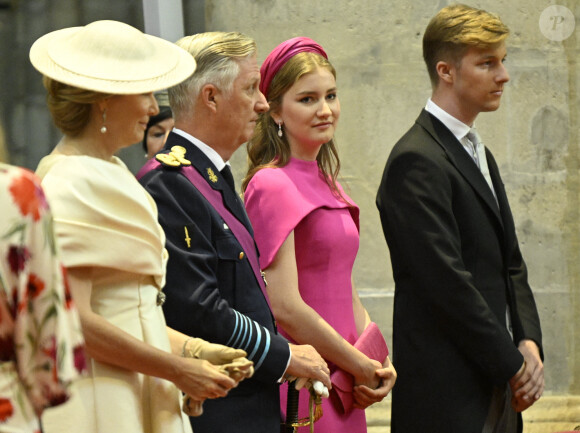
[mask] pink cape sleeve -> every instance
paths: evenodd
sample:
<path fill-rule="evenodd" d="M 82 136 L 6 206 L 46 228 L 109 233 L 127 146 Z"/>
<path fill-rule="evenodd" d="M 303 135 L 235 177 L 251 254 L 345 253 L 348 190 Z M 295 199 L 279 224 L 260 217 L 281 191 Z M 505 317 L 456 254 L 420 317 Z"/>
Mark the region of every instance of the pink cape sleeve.
<path fill-rule="evenodd" d="M 244 197 L 246 209 L 254 230 L 255 239 L 260 253 L 260 265 L 263 270 L 271 264 L 279 249 L 288 236 L 302 220 L 310 213 L 319 207 L 336 208 L 348 208 L 358 229 L 359 226 L 359 209 L 345 193 L 339 185 L 340 192 L 349 203 L 337 198 L 325 185 L 321 190 L 320 185 L 321 180 L 317 170 L 305 174 L 300 173 L 291 167 L 287 166 L 280 168 L 266 168 L 258 171 L 249 182 Z"/>
<path fill-rule="evenodd" d="M 272 169 L 263 169 L 256 173 L 249 183 L 244 196 L 246 209 L 254 230 L 255 239 L 260 253 L 260 265 L 263 270 L 271 264 L 279 249 L 290 233 L 302 219 L 316 207 L 312 204 L 305 201 L 298 186 L 283 170 L 274 168 Z"/>

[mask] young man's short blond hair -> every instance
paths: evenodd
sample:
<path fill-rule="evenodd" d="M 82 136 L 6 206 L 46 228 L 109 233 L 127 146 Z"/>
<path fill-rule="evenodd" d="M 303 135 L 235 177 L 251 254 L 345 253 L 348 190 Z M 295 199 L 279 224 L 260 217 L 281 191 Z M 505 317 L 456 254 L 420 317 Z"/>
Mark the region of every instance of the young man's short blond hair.
<path fill-rule="evenodd" d="M 427 27 L 423 39 L 423 55 L 433 87 L 437 86 L 439 79 L 435 65 L 440 61 L 446 61 L 458 64 L 469 47 L 489 47 L 504 41 L 509 34 L 509 29 L 501 20 L 498 15 L 462 4 L 455 4 L 443 8 L 432 18 Z"/>

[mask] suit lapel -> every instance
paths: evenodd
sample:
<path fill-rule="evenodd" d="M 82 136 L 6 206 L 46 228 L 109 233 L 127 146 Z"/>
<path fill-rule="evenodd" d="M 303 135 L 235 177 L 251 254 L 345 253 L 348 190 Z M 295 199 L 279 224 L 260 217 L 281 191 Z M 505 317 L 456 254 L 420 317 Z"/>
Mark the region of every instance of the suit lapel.
<path fill-rule="evenodd" d="M 211 161 L 199 148 L 183 137 L 177 134 L 171 133 L 167 141 L 166 149 L 170 149 L 173 145 L 180 145 L 186 149 L 186 153 L 185 158 L 191 161 L 192 165 L 202 176 L 213 189 L 220 192 L 225 206 L 246 228 L 253 236 L 253 231 L 245 210 L 241 201 L 234 191 L 230 188 L 226 180 Z"/>
<path fill-rule="evenodd" d="M 496 194 L 498 202 L 506 239 L 505 246 L 508 250 L 512 247 L 515 240 L 512 235 L 515 234 L 515 228 L 506 192 L 499 171 L 497 164 L 492 154 L 486 149 L 486 157 L 488 162 L 488 166 Z"/>
<path fill-rule="evenodd" d="M 497 218 L 499 222 L 503 224 L 498 205 L 489 186 L 486 181 L 481 172 L 473 160 L 465 150 L 462 145 L 446 126 L 425 110 L 423 110 L 416 122 L 427 130 L 427 131 L 444 150 L 448 156 L 450 161 L 472 187 L 475 191 L 486 204 Z M 495 187 L 497 179 L 497 170 L 495 170 L 492 178 Z M 488 153 L 486 148 L 486 158 Z"/>

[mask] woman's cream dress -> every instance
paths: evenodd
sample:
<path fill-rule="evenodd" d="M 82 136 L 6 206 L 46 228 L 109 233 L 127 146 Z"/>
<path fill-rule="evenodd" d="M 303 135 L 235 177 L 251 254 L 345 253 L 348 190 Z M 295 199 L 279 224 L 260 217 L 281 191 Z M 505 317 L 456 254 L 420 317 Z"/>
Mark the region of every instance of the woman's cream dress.
<path fill-rule="evenodd" d="M 165 237 L 157 221 L 157 209 L 152 199 L 120 160 L 115 157 L 109 162 L 86 156 L 50 155 L 42 159 L 37 170 L 54 214 L 56 232 L 64 263 L 68 268 L 87 267 L 92 269 L 91 303 L 93 311 L 136 338 L 168 352 L 170 348 L 163 313 L 158 301 L 164 284 L 167 253 L 164 247 Z M 180 411 L 180 391 L 170 382 L 88 359 L 90 377 L 75 383 L 72 401 L 60 407 L 46 411 L 43 417 L 44 430 L 48 433 L 141 433 L 180 433 L 191 432 L 189 421 Z"/>

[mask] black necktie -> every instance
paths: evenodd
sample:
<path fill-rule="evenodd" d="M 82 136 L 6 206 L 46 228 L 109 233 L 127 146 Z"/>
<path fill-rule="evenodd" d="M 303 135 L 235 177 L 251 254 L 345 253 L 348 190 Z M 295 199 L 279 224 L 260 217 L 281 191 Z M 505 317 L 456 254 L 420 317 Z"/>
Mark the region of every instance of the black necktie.
<path fill-rule="evenodd" d="M 234 179 L 229 165 L 225 165 L 223 169 L 220 172 L 226 182 L 230 187 L 233 193 L 235 198 L 235 202 L 239 208 L 239 211 L 235 214 L 237 218 L 241 221 L 251 234 L 253 235 L 253 232 L 242 201 L 236 191 Z"/>
<path fill-rule="evenodd" d="M 223 169 L 220 172 L 229 186 L 231 187 L 232 191 L 236 192 L 235 188 L 235 184 L 233 176 L 229 165 L 225 165 Z"/>

